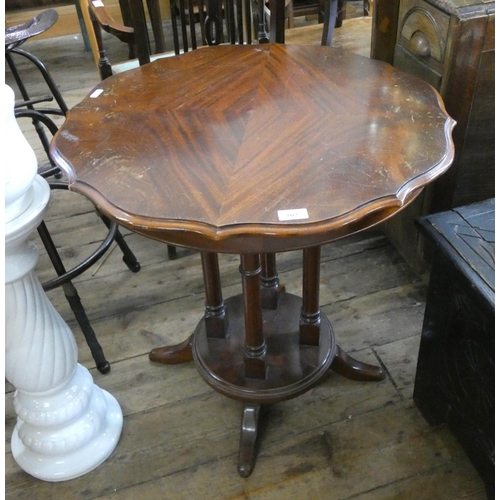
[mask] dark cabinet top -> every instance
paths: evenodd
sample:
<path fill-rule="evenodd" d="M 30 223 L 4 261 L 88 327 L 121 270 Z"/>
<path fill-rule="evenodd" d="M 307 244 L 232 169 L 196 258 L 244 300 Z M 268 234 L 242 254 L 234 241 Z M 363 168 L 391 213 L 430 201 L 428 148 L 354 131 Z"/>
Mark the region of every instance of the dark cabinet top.
<path fill-rule="evenodd" d="M 489 14 L 494 14 L 495 10 L 495 0 L 426 0 L 431 4 L 449 14 L 457 16 L 459 19 L 464 20 L 468 18 L 483 16 Z"/>
<path fill-rule="evenodd" d="M 495 288 L 495 199 L 483 201 L 419 219 L 419 224 L 426 234 L 448 257 L 467 277 L 489 302 L 494 306 Z"/>

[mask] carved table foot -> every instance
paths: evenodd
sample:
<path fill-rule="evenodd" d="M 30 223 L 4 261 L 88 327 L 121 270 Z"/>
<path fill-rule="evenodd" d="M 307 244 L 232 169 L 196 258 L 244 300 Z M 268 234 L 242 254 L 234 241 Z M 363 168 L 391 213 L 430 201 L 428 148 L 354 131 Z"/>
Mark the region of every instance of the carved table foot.
<path fill-rule="evenodd" d="M 379 381 L 385 379 L 385 374 L 380 367 L 361 362 L 353 358 L 347 354 L 337 345 L 336 348 L 336 354 L 330 368 L 337 373 L 349 379 L 360 381 Z"/>
<path fill-rule="evenodd" d="M 257 453 L 256 444 L 261 406 L 257 404 L 246 404 L 243 410 L 242 419 L 239 453 L 237 469 L 240 476 L 246 478 L 250 476 L 254 467 Z"/>
<path fill-rule="evenodd" d="M 150 361 L 165 364 L 178 364 L 187 362 L 193 360 L 192 349 L 192 343 L 193 335 L 190 335 L 184 342 L 175 345 L 156 348 L 150 351 L 149 356 Z"/>

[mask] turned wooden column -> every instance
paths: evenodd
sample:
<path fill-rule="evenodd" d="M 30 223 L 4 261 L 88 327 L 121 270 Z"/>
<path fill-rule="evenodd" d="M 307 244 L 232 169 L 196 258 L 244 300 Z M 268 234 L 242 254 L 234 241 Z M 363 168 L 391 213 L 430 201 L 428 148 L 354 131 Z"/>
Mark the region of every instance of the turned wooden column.
<path fill-rule="evenodd" d="M 303 300 L 299 325 L 300 331 L 300 344 L 319 346 L 320 323 L 321 319 L 319 292 L 320 278 L 320 266 L 321 246 L 303 249 Z"/>
<path fill-rule="evenodd" d="M 202 252 L 201 256 L 206 298 L 205 309 L 205 321 L 207 336 L 215 338 L 225 338 L 227 331 L 227 322 L 226 309 L 222 294 L 218 258 L 218 254 L 211 252 Z"/>
<path fill-rule="evenodd" d="M 273 253 L 269 253 L 260 255 L 261 267 L 261 274 L 260 278 L 261 284 L 261 306 L 265 309 L 277 309 L 278 306 L 279 294 L 280 289 L 276 263 L 276 255 Z"/>
<path fill-rule="evenodd" d="M 245 341 L 244 352 L 245 376 L 249 378 L 254 378 L 265 379 L 265 362 L 266 346 L 264 338 L 262 316 L 260 292 L 260 271 L 261 273 L 260 259 L 258 254 L 242 254 L 240 270 L 242 277 L 245 323 Z"/>
<path fill-rule="evenodd" d="M 122 429 L 122 412 L 115 398 L 95 385 L 89 371 L 77 362 L 77 347 L 72 332 L 48 299 L 34 271 L 38 258 L 38 251 L 35 245 L 26 241 L 41 222 L 50 197 L 50 189 L 46 181 L 38 175 L 36 157 L 18 126 L 14 116 L 14 93 L 8 86 L 4 86 L 5 138 L 6 151 L 5 218 L 5 372 L 7 380 L 16 388 L 14 399 L 15 410 L 18 417 L 11 441 L 12 456 L 22 469 L 37 478 L 49 481 L 62 481 L 80 476 L 95 468 L 109 456 L 116 446 Z"/>

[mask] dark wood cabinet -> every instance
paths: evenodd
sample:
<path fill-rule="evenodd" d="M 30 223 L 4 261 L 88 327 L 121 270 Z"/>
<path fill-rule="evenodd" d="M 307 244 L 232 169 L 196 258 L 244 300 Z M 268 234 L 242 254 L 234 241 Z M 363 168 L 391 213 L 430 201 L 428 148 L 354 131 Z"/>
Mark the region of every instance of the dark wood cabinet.
<path fill-rule="evenodd" d="M 495 294 L 494 245 L 495 238 L 494 221 L 494 199 L 422 218 L 418 221 L 423 232 L 435 248 L 415 380 L 414 402 L 430 424 L 447 423 L 483 479 L 490 499 L 494 499 L 495 413 L 495 315 L 494 310 Z"/>
<path fill-rule="evenodd" d="M 379 0 L 375 5 L 373 24 L 372 57 L 391 63 L 398 68 L 420 77 L 432 85 L 440 92 L 447 110 L 457 123 L 453 133 L 455 148 L 455 159 L 448 172 L 429 188 L 406 210 L 384 225 L 384 229 L 389 238 L 415 270 L 420 271 L 425 267 L 423 237 L 414 226 L 414 220 L 418 216 L 441 211 L 494 197 L 494 115 L 495 1 L 481 0 Z"/>

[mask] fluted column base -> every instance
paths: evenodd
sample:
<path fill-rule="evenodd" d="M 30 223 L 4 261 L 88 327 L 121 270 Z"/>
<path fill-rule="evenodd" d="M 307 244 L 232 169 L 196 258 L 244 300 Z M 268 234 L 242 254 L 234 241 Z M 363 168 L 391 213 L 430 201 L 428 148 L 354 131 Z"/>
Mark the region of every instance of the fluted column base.
<path fill-rule="evenodd" d="M 11 444 L 12 453 L 15 460 L 22 469 L 36 478 L 54 482 L 72 479 L 85 474 L 105 461 L 115 448 L 119 439 L 123 422 L 122 412 L 118 403 L 114 397 L 94 384 L 91 376 L 87 369 L 78 364 L 73 377 L 62 387 L 44 395 L 16 391 L 14 402 L 18 416 L 18 422 L 12 435 Z"/>

